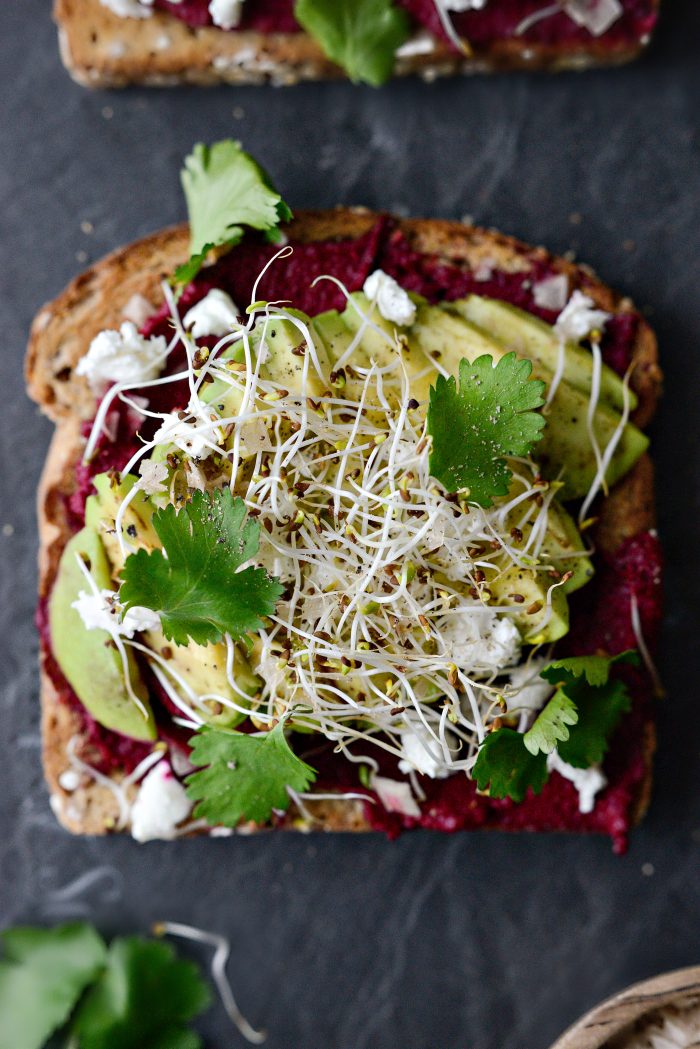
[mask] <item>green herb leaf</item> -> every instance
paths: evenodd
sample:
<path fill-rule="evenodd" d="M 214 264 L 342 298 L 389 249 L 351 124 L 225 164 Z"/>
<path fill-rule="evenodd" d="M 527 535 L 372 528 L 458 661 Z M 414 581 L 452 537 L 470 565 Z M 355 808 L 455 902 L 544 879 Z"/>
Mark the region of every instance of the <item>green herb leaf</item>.
<path fill-rule="evenodd" d="M 584 682 L 566 686 L 567 692 L 575 703 L 578 713 L 578 723 L 571 729 L 568 740 L 558 744 L 557 749 L 561 759 L 576 767 L 586 768 L 601 762 L 608 749 L 610 739 L 622 716 L 631 709 L 631 700 L 625 683 L 619 680 L 610 680 L 606 684 L 593 688 Z"/>
<path fill-rule="evenodd" d="M 385 82 L 393 73 L 396 51 L 410 36 L 410 22 L 406 13 L 391 0 L 296 0 L 295 17 L 301 25 L 318 43 L 328 58 L 342 67 L 353 81 L 362 81 L 376 87 Z"/>
<path fill-rule="evenodd" d="M 203 1044 L 198 1036 L 184 1026 L 209 1004 L 210 994 L 195 965 L 187 961 L 178 960 L 170 944 L 142 940 L 136 936 L 114 940 L 110 948 L 104 974 L 89 992 L 80 1006 L 73 1025 L 73 1032 L 81 1049 L 132 1049 L 136 1046 L 146 1046 L 150 1049 L 198 1049 Z"/>
<path fill-rule="evenodd" d="M 518 803 L 523 800 L 529 787 L 536 794 L 540 793 L 546 783 L 548 774 L 545 754 L 532 754 L 525 747 L 522 734 L 512 729 L 503 727 L 487 735 L 479 750 L 472 774 L 480 790 L 488 790 L 491 797 L 498 798 L 510 797 Z"/>
<path fill-rule="evenodd" d="M 50 1035 L 67 1021 L 83 991 L 97 976 L 105 961 L 106 947 L 94 929 L 84 923 L 74 923 L 51 929 L 17 928 L 3 932 L 0 936 L 4 949 L 4 960 L 0 962 L 0 1049 L 40 1049 Z"/>
<path fill-rule="evenodd" d="M 575 703 L 567 696 L 563 690 L 558 690 L 539 714 L 530 728 L 523 736 L 523 744 L 533 756 L 539 753 L 548 754 L 554 750 L 558 743 L 569 739 L 569 726 L 575 725 L 579 719 Z"/>
<path fill-rule="evenodd" d="M 210 250 L 221 245 L 233 246 L 241 241 L 245 227 L 264 231 L 273 239 L 277 239 L 279 222 L 291 219 L 291 211 L 272 186 L 268 176 L 252 157 L 241 149 L 240 143 L 229 139 L 217 142 L 209 146 L 199 143 L 186 159 L 181 178 L 188 208 L 190 227 L 190 260 L 176 270 L 175 281 L 180 284 L 189 282 L 196 276 Z"/>
<path fill-rule="evenodd" d="M 484 354 L 472 363 L 462 358 L 459 369 L 459 388 L 454 377 L 439 377 L 431 389 L 427 421 L 432 443 L 430 458 L 430 472 L 450 492 L 467 489 L 469 500 L 485 507 L 491 506 L 493 497 L 507 494 L 512 474 L 504 457 L 527 455 L 542 435 L 546 419 L 533 410 L 543 405 L 544 382 L 530 379 L 532 368 L 530 361 L 518 359 L 515 353 L 508 353 L 494 367 L 492 357 Z"/>
<path fill-rule="evenodd" d="M 243 819 L 261 823 L 267 821 L 274 810 L 286 811 L 291 801 L 286 787 L 298 792 L 306 790 L 316 777 L 315 771 L 293 753 L 285 737 L 283 726 L 280 722 L 275 728 L 261 736 L 225 732 L 207 728 L 201 729 L 190 742 L 192 746 L 191 762 L 204 767 L 189 776 L 186 782 L 188 796 L 198 802 L 194 815 L 211 823 L 234 827 Z"/>
<path fill-rule="evenodd" d="M 638 653 L 633 650 L 629 650 L 612 657 L 594 655 L 566 658 L 554 661 L 542 670 L 540 676 L 553 684 L 561 684 L 570 683 L 578 679 L 584 678 L 587 683 L 594 687 L 605 685 L 608 681 L 611 667 L 620 664 L 638 665 L 639 661 Z"/>
<path fill-rule="evenodd" d="M 191 501 L 177 511 L 172 504 L 153 513 L 153 525 L 166 551 L 155 550 L 149 553 L 142 549 L 127 558 L 122 574 L 121 599 L 127 607 L 144 606 L 160 613 L 163 634 L 180 646 L 191 639 L 200 644 L 219 641 L 226 632 L 236 639 L 261 628 L 262 617 L 272 613 L 284 588 L 261 568 L 251 566 L 239 571 L 240 566 L 255 556 L 259 543 L 259 524 L 246 516 L 245 505 L 240 498 L 234 499 L 229 488 L 210 495 L 196 491 Z"/>

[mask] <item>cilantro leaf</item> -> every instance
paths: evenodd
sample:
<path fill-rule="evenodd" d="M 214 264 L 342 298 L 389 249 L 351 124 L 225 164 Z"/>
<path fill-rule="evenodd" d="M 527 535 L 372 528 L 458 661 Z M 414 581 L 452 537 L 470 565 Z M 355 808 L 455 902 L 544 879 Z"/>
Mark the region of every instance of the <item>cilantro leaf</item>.
<path fill-rule="evenodd" d="M 564 658 L 552 662 L 540 672 L 540 676 L 554 684 L 569 683 L 582 678 L 590 685 L 596 687 L 604 685 L 608 682 L 611 666 L 621 664 L 638 665 L 639 659 L 637 652 L 633 650 L 629 650 L 612 657 L 594 655 Z"/>
<path fill-rule="evenodd" d="M 522 734 L 512 729 L 503 727 L 487 735 L 479 750 L 476 762 L 473 769 L 473 775 L 480 790 L 488 790 L 491 797 L 498 798 L 510 797 L 518 803 L 523 800 L 529 787 L 536 794 L 540 793 L 546 783 L 548 774 L 545 754 L 532 754 L 525 747 Z"/>
<path fill-rule="evenodd" d="M 271 184 L 268 176 L 252 157 L 241 149 L 240 143 L 229 139 L 220 141 L 209 146 L 199 143 L 186 159 L 181 178 L 188 208 L 191 240 L 189 261 L 175 271 L 176 283 L 187 283 L 196 276 L 210 250 L 221 245 L 233 246 L 242 240 L 244 226 L 263 231 L 276 238 L 279 222 L 291 219 L 291 211 Z"/>
<path fill-rule="evenodd" d="M 163 634 L 180 646 L 191 639 L 200 644 L 219 641 L 226 632 L 236 639 L 261 627 L 261 617 L 272 613 L 283 588 L 261 568 L 250 566 L 239 572 L 240 566 L 253 557 L 259 548 L 259 523 L 246 518 L 245 505 L 240 498 L 234 499 L 228 488 L 209 495 L 198 491 L 178 512 L 172 504 L 153 513 L 153 525 L 166 551 L 156 550 L 149 553 L 142 549 L 127 558 L 122 573 L 121 599 L 127 607 L 144 606 L 160 613 Z"/>
<path fill-rule="evenodd" d="M 79 1007 L 73 1026 L 73 1032 L 81 1049 L 131 1049 L 135 1046 L 147 1046 L 151 1049 L 200 1049 L 202 1042 L 198 1035 L 186 1029 L 185 1025 L 209 1004 L 210 994 L 195 965 L 177 958 L 170 944 L 147 941 L 134 936 L 115 940 L 110 947 L 105 970 L 101 978 L 91 989 Z"/>
<path fill-rule="evenodd" d="M 303 792 L 316 777 L 315 771 L 293 753 L 285 737 L 283 724 L 279 723 L 276 727 L 262 736 L 226 732 L 208 728 L 200 729 L 190 742 L 192 746 L 191 762 L 202 768 L 189 776 L 186 782 L 188 796 L 198 802 L 194 815 L 211 823 L 234 827 L 243 819 L 264 823 L 275 810 L 286 810 L 291 802 L 286 787 Z"/>
<path fill-rule="evenodd" d="M 609 741 L 623 714 L 631 710 L 631 700 L 625 683 L 619 680 L 610 680 L 604 685 L 592 688 L 584 683 L 567 686 L 567 692 L 575 702 L 578 713 L 578 722 L 571 730 L 568 739 L 558 745 L 557 749 L 561 759 L 576 767 L 586 768 L 601 762 L 608 748 Z"/>
<path fill-rule="evenodd" d="M 439 376 L 431 389 L 427 420 L 432 446 L 430 457 L 430 472 L 450 493 L 466 488 L 472 501 L 484 507 L 491 507 L 493 496 L 507 494 L 512 474 L 504 457 L 526 455 L 541 437 L 546 419 L 533 410 L 543 405 L 544 382 L 529 379 L 532 369 L 530 361 L 518 359 L 515 353 L 508 353 L 494 366 L 491 356 L 483 355 L 471 363 L 466 359 L 460 360 L 458 388 L 455 378 Z"/>
<path fill-rule="evenodd" d="M 98 934 L 86 923 L 73 923 L 50 930 L 27 928 L 17 928 L 0 933 L 5 957 L 0 963 L 0 1049 L 40 1049 L 51 1034 L 65 1023 L 88 984 L 94 980 L 104 963 L 107 949 Z"/>
<path fill-rule="evenodd" d="M 558 743 L 569 739 L 569 726 L 575 725 L 578 720 L 578 715 L 576 705 L 563 690 L 558 690 L 539 714 L 530 728 L 523 736 L 523 742 L 526 749 L 533 755 L 540 753 L 549 754 L 554 750 Z"/>
<path fill-rule="evenodd" d="M 376 87 L 385 82 L 393 73 L 396 51 L 410 36 L 410 23 L 407 14 L 391 0 L 295 0 L 295 18 L 318 43 L 328 58 L 342 67 L 353 81 L 362 81 Z"/>

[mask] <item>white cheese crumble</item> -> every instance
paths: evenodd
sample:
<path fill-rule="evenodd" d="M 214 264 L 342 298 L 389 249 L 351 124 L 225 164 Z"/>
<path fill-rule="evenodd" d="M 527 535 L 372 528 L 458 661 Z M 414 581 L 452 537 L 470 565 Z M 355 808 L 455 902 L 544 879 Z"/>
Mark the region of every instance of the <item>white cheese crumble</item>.
<path fill-rule="evenodd" d="M 75 770 L 70 768 L 65 770 L 59 775 L 58 780 L 59 785 L 65 792 L 70 793 L 74 792 L 80 785 L 81 778 L 79 773 Z"/>
<path fill-rule="evenodd" d="M 396 57 L 400 59 L 423 55 L 432 53 L 436 48 L 435 38 L 429 32 L 425 31 L 416 34 L 407 41 L 396 50 Z"/>
<path fill-rule="evenodd" d="M 107 8 L 119 17 L 145 18 L 149 17 L 152 13 L 151 7 L 141 2 L 141 0 L 100 0 L 101 5 Z"/>
<path fill-rule="evenodd" d="M 509 714 L 512 710 L 537 712 L 542 708 L 554 690 L 554 686 L 539 676 L 542 669 L 548 664 L 548 660 L 544 658 L 531 660 L 516 667 L 509 673 L 509 681 L 512 689 L 517 690 L 516 694 L 505 697 Z"/>
<path fill-rule="evenodd" d="M 374 776 L 371 784 L 372 788 L 376 793 L 382 805 L 387 811 L 413 818 L 420 818 L 421 811 L 411 792 L 410 784 L 405 781 L 398 781 L 379 776 Z"/>
<path fill-rule="evenodd" d="M 399 761 L 399 770 L 407 774 L 414 771 L 434 779 L 442 779 L 450 775 L 451 770 L 445 767 L 442 749 L 437 742 L 427 731 L 421 722 L 415 721 L 412 725 L 411 730 L 402 734 L 401 743 L 401 750 L 404 758 Z"/>
<path fill-rule="evenodd" d="M 79 614 L 87 630 L 100 629 L 129 639 L 133 638 L 135 633 L 156 629 L 161 625 L 158 614 L 149 609 L 139 606 L 134 606 L 123 615 L 115 591 L 104 589 L 97 593 L 79 592 L 78 597 L 71 605 Z"/>
<path fill-rule="evenodd" d="M 163 493 L 167 490 L 165 482 L 168 477 L 168 468 L 165 463 L 154 461 L 150 459 L 143 459 L 140 464 L 139 468 L 139 472 L 141 480 L 137 483 L 139 489 L 149 496 Z"/>
<path fill-rule="evenodd" d="M 143 325 L 155 311 L 154 306 L 142 294 L 136 293 L 129 298 L 122 311 L 122 315 L 126 321 L 130 321 L 139 326 Z"/>
<path fill-rule="evenodd" d="M 405 290 L 401 288 L 397 281 L 379 268 L 368 276 L 363 287 L 364 294 L 371 300 L 375 302 L 380 314 L 384 319 L 401 326 L 411 325 L 415 321 L 416 307 Z"/>
<path fill-rule="evenodd" d="M 510 618 L 500 617 L 490 608 L 471 607 L 457 611 L 450 617 L 441 633 L 448 659 L 460 668 L 473 667 L 491 674 L 518 663 L 520 655 L 521 637 L 518 629 Z"/>
<path fill-rule="evenodd" d="M 564 9 L 571 19 L 595 36 L 600 36 L 607 32 L 623 13 L 624 9 L 620 0 L 565 0 Z"/>
<path fill-rule="evenodd" d="M 213 453 L 216 440 L 212 421 L 206 413 L 198 408 L 190 417 L 180 418 L 180 413 L 174 412 L 167 416 L 154 436 L 154 441 L 173 444 L 188 455 L 196 459 L 207 458 Z"/>
<path fill-rule="evenodd" d="M 229 295 L 220 289 L 212 289 L 207 295 L 189 310 L 185 316 L 183 321 L 185 329 L 191 329 L 192 335 L 196 338 L 211 336 L 222 336 L 230 333 L 238 324 L 239 310 Z"/>
<path fill-rule="evenodd" d="M 438 0 L 442 5 L 445 10 L 457 12 L 463 12 L 471 10 L 481 10 L 486 7 L 487 0 Z"/>
<path fill-rule="evenodd" d="M 544 279 L 533 286 L 533 297 L 535 303 L 539 308 L 560 312 L 564 309 L 567 303 L 569 290 L 569 281 L 566 274 L 558 274 Z"/>
<path fill-rule="evenodd" d="M 162 759 L 148 774 L 141 784 L 138 795 L 131 809 L 131 832 L 134 839 L 141 843 L 152 840 L 171 840 L 177 836 L 177 827 L 191 812 L 191 803 L 184 788 L 174 775 L 168 761 Z"/>
<path fill-rule="evenodd" d="M 209 12 L 215 25 L 227 30 L 235 28 L 240 22 L 244 0 L 212 0 L 209 4 Z"/>
<path fill-rule="evenodd" d="M 601 330 L 610 318 L 610 314 L 596 308 L 593 300 L 578 290 L 575 290 L 570 299 L 560 314 L 554 326 L 555 331 L 560 338 L 566 341 L 579 342 L 597 330 Z"/>
<path fill-rule="evenodd" d="M 166 339 L 162 336 L 142 337 L 133 321 L 124 321 L 119 331 L 111 330 L 102 331 L 92 340 L 87 354 L 79 360 L 75 374 L 86 377 L 93 391 L 101 391 L 109 382 L 138 384 L 157 378 L 162 368 L 167 348 Z"/>
<path fill-rule="evenodd" d="M 548 756 L 547 764 L 548 771 L 555 771 L 572 783 L 579 794 L 579 810 L 583 815 L 594 811 L 596 795 L 607 786 L 608 781 L 600 766 L 592 766 L 586 769 L 578 768 L 572 766 L 561 759 L 555 750 Z"/>

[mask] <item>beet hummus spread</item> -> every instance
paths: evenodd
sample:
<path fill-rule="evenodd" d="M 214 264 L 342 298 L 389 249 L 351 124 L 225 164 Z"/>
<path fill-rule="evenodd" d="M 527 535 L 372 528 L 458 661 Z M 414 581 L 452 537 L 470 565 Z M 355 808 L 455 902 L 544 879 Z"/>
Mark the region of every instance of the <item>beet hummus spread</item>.
<path fill-rule="evenodd" d="M 372 826 L 393 835 L 415 826 L 445 831 L 497 826 L 502 829 L 599 831 L 612 837 L 616 851 L 624 851 L 632 813 L 646 774 L 644 751 L 652 727 L 651 686 L 644 668 L 625 667 L 623 672 L 634 703 L 612 743 L 604 765 L 607 782 L 591 812 L 581 812 L 575 785 L 555 772 L 537 796 L 530 791 L 521 803 L 480 794 L 474 782 L 461 774 L 444 778 L 416 777 L 424 798 L 417 815 L 389 811 L 380 804 L 366 803 L 366 816 Z M 521 273 L 508 273 L 484 265 L 476 272 L 459 268 L 436 256 L 417 253 L 391 218 L 380 218 L 369 232 L 356 239 L 293 244 L 292 257 L 267 269 L 257 290 L 257 299 L 287 300 L 311 316 L 345 307 L 345 295 L 329 280 L 312 287 L 315 276 L 332 273 L 351 292 L 361 290 L 369 275 L 379 270 L 432 303 L 453 302 L 473 293 L 515 305 L 552 324 L 558 312 L 537 304 L 532 290 L 554 274 L 544 255 L 534 253 Z M 571 629 L 556 650 L 567 655 L 585 655 L 604 650 L 611 654 L 637 647 L 639 629 L 652 650 L 659 626 L 661 557 L 656 535 L 648 532 L 630 538 L 601 564 L 591 584 L 571 598 Z M 235 303 L 248 303 L 264 265 L 278 249 L 250 233 L 238 247 L 204 270 L 188 285 L 179 304 L 182 314 L 215 288 L 226 292 Z M 100 727 L 80 704 L 53 657 L 45 601 L 37 612 L 46 667 L 62 701 L 76 710 L 91 746 L 91 762 L 99 771 L 135 768 L 151 747 Z M 84 523 L 86 501 L 96 474 L 123 468 L 149 431 L 149 426 L 117 399 L 109 421 L 109 436 L 102 436 L 93 460 L 76 468 L 76 488 L 69 501 L 70 519 L 76 532 Z M 536 5 L 526 0 L 502 0 L 479 12 L 454 16 L 460 30 L 477 43 L 502 34 Z M 372 791 L 362 785 L 356 766 L 335 756 L 330 745 L 306 744 L 304 736 L 295 736 L 299 757 L 312 750 L 320 788 L 358 791 L 372 798 Z M 625 374 L 639 318 L 633 312 L 611 317 L 601 343 L 603 358 L 619 375 Z M 269 32 L 294 30 L 291 0 L 247 0 L 243 26 Z M 185 749 L 188 733 L 172 725 L 173 704 L 147 667 L 142 667 L 161 737 Z M 611 37 L 649 31 L 653 6 L 644 0 L 630 0 Z M 188 398 L 185 381 L 148 389 L 149 408 L 159 412 L 180 409 Z M 207 0 L 186 0 L 177 6 L 156 0 L 157 5 L 196 26 L 208 22 Z M 540 40 L 545 33 L 576 42 L 582 33 L 563 14 L 532 30 Z M 417 23 L 439 32 L 430 0 L 401 0 Z M 142 336 L 172 336 L 170 312 L 166 305 L 141 326 Z M 395 757 L 378 758 L 382 775 L 397 775 Z M 176 373 L 184 361 L 171 359 L 168 370 Z M 633 626 L 632 607 L 638 610 L 638 631 Z"/>
<path fill-rule="evenodd" d="M 491 0 L 483 8 L 464 12 L 450 11 L 449 15 L 457 33 L 477 49 L 486 47 L 494 42 L 512 37 L 525 20 L 550 6 L 545 0 Z M 245 0 L 237 29 L 268 33 L 295 33 L 300 28 L 294 16 L 294 0 Z M 623 13 L 603 35 L 603 40 L 611 49 L 644 39 L 654 30 L 658 15 L 655 0 L 622 0 Z M 575 48 L 590 43 L 591 34 L 589 30 L 562 12 L 535 22 L 520 34 L 520 38 L 534 43 Z M 435 4 L 434 0 L 397 0 L 398 5 L 406 10 L 416 31 L 427 30 L 438 39 L 449 42 Z M 178 4 L 166 0 L 155 0 L 154 6 L 195 27 L 214 24 L 209 9 L 209 0 L 182 0 Z"/>

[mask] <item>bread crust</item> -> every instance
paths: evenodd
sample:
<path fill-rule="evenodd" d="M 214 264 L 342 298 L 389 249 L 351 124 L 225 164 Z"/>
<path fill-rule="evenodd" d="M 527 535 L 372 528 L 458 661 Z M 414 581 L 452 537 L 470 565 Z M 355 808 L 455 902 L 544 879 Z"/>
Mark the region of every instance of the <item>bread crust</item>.
<path fill-rule="evenodd" d="M 247 31 L 225 31 L 211 26 L 193 28 L 167 13 L 157 12 L 145 19 L 119 17 L 96 0 L 55 0 L 54 11 L 62 59 L 71 76 L 80 84 L 92 88 L 119 87 L 134 83 L 163 86 L 185 83 L 201 85 L 271 83 L 279 85 L 345 76 L 344 71 L 327 59 L 316 42 L 305 33 L 263 33 Z M 610 47 L 603 38 L 591 38 L 584 48 L 571 49 L 529 42 L 516 38 L 502 39 L 469 57 L 458 54 L 449 45 L 437 40 L 431 52 L 397 58 L 395 76 L 418 74 L 429 80 L 444 75 L 525 69 L 557 71 L 625 63 L 636 57 L 649 41 L 641 40 L 625 46 Z"/>
<path fill-rule="evenodd" d="M 160 280 L 188 257 L 188 228 L 184 225 L 162 230 L 115 251 L 75 278 L 64 291 L 39 311 L 31 328 L 26 360 L 26 377 L 29 394 L 56 425 L 38 491 L 39 551 L 39 593 L 42 598 L 50 593 L 63 549 L 71 534 L 65 499 L 74 489 L 74 469 L 85 444 L 80 432 L 82 422 L 93 416 L 96 402 L 85 380 L 75 374 L 75 367 L 98 331 L 119 325 L 134 294 L 144 297 L 156 309 L 161 301 Z M 415 250 L 474 268 L 485 261 L 505 272 L 527 271 L 534 261 L 546 261 L 555 271 L 568 274 L 573 286 L 583 287 L 601 309 L 616 313 L 632 311 L 632 303 L 603 284 L 592 271 L 497 232 L 443 220 L 404 219 L 396 222 Z M 44 766 L 55 814 L 73 833 L 102 834 L 119 828 L 119 807 L 113 792 L 103 785 L 86 781 L 75 790 L 67 792 L 59 779 L 68 766 L 66 750 L 77 735 L 80 750 L 80 723 L 75 714 L 60 701 L 42 660 L 41 693 Z M 652 463 L 646 454 L 602 504 L 596 539 L 602 553 L 613 551 L 628 537 L 655 526 Z M 340 208 L 329 211 L 300 211 L 285 230 L 290 237 L 301 242 L 362 236 L 379 218 L 368 210 Z M 634 346 L 632 384 L 640 400 L 634 420 L 643 425 L 652 417 L 662 389 L 655 336 L 644 320 L 639 323 Z M 331 831 L 370 830 L 361 802 L 313 802 L 313 814 L 319 828 Z M 655 741 L 653 727 L 649 725 L 643 745 L 646 777 L 633 806 L 633 820 L 640 820 L 649 802 Z M 290 818 L 282 826 L 292 830 L 298 825 Z"/>

